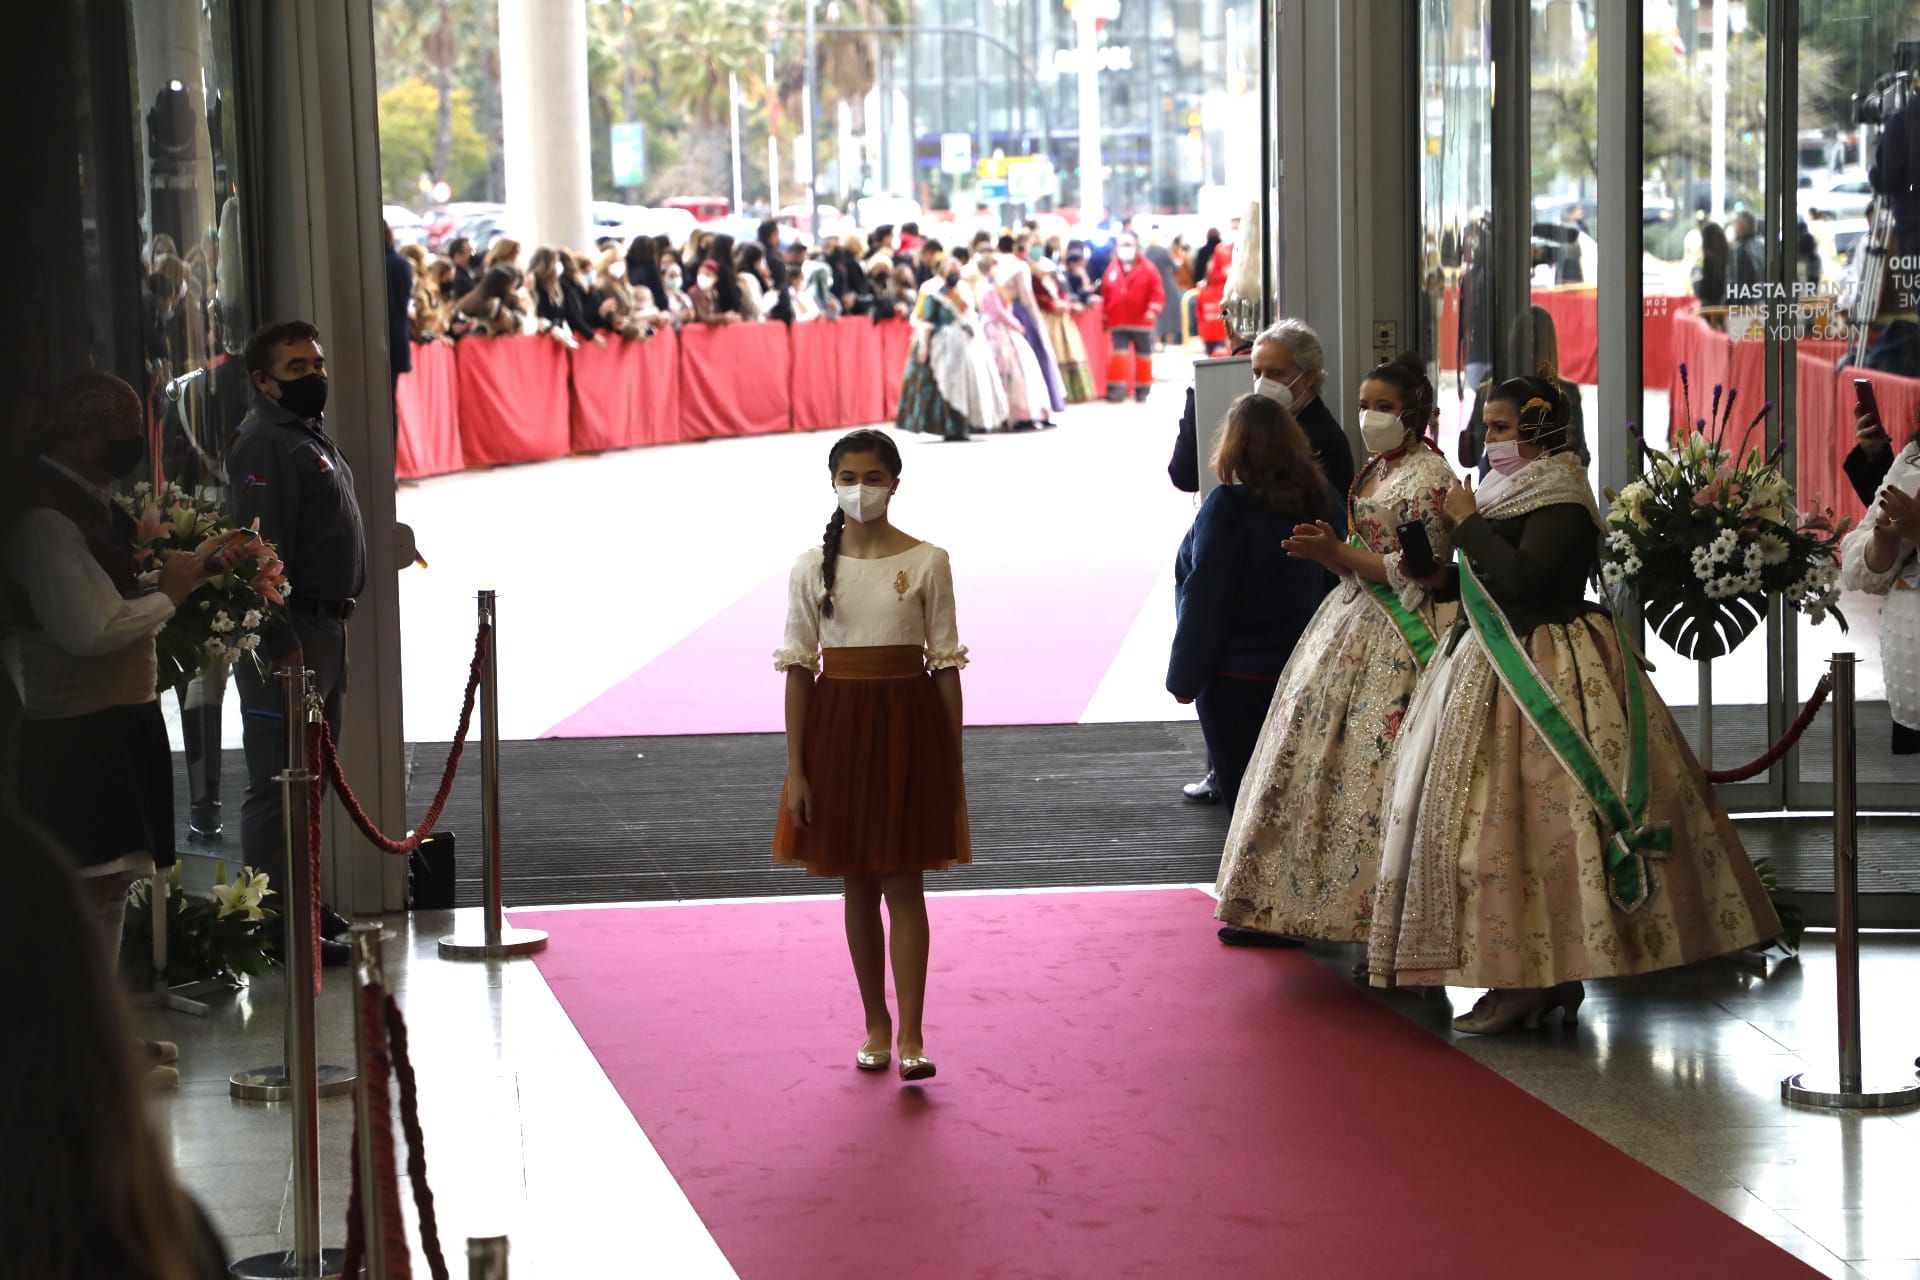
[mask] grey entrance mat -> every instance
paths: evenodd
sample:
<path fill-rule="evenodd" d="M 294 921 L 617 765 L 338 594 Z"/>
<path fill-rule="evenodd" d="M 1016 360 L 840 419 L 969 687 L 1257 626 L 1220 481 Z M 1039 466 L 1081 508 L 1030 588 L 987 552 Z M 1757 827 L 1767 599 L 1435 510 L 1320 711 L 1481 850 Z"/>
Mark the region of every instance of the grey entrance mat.
<path fill-rule="evenodd" d="M 502 744 L 502 830 L 507 902 L 516 905 L 757 896 L 829 891 L 838 885 L 771 862 L 770 842 L 785 762 L 784 740 L 776 735 L 510 742 Z M 1204 770 L 1204 748 L 1192 723 L 969 729 L 967 771 L 976 863 L 932 877 L 940 890 L 1212 881 L 1228 821 L 1224 809 L 1184 805 L 1179 788 Z M 478 782 L 476 753 L 468 752 L 441 826 L 458 834 L 460 905 L 479 902 Z M 446 759 L 446 744 L 421 745 L 412 750 L 410 790 L 414 817 L 423 813 Z"/>

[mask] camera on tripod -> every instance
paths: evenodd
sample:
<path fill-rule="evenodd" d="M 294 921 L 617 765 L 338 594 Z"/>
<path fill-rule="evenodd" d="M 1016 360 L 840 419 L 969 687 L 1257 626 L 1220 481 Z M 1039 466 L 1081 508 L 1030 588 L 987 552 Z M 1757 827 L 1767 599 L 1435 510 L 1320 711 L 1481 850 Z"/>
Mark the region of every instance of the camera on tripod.
<path fill-rule="evenodd" d="M 1893 70 L 1877 80 L 1872 91 L 1867 94 L 1854 96 L 1854 115 L 1857 123 L 1878 126 L 1883 125 L 1910 102 L 1915 79 L 1920 76 L 1920 40 L 1903 40 L 1896 44 Z"/>

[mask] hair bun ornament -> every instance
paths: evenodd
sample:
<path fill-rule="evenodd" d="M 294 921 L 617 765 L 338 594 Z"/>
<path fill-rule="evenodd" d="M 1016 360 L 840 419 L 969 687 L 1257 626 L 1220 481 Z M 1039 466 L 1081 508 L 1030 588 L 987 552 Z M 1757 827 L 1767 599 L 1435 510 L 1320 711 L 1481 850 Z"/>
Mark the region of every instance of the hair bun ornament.
<path fill-rule="evenodd" d="M 1521 408 L 1521 416 L 1524 421 L 1526 415 L 1537 409 L 1543 412 L 1550 420 L 1554 412 L 1554 406 L 1543 397 L 1535 396 L 1528 399 Z"/>

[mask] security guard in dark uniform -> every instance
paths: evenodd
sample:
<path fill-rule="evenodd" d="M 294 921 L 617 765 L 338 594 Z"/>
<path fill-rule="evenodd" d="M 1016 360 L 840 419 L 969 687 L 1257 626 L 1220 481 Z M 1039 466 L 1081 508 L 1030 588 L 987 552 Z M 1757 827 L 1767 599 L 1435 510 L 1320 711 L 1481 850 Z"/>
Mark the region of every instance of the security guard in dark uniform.
<path fill-rule="evenodd" d="M 347 675 L 346 624 L 365 585 L 366 558 L 364 528 L 348 463 L 323 426 L 328 377 L 316 327 L 296 321 L 266 326 L 247 343 L 244 360 L 256 394 L 227 462 L 234 517 L 242 527 L 257 521 L 260 534 L 276 547 L 288 577 L 287 617 L 262 631 L 262 646 L 274 671 L 304 665 L 312 674 L 313 688 L 337 742 Z M 277 779 L 286 755 L 281 683 L 244 661 L 235 672 L 242 705 L 248 784 L 241 817 L 242 848 L 248 864 L 268 872 L 283 893 L 286 880 L 281 788 Z M 330 940 L 323 948 L 327 964 L 346 963 L 348 947 Z M 322 933 L 331 936 L 347 924 L 331 911 L 323 913 Z"/>

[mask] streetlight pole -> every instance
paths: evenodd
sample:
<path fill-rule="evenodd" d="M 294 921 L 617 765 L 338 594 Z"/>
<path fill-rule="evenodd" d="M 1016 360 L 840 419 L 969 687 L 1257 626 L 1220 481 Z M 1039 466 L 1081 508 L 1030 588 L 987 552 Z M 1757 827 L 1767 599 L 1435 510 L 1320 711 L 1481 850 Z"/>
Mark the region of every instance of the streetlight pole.
<path fill-rule="evenodd" d="M 813 243 L 819 244 L 818 194 L 818 169 L 819 151 L 817 135 L 816 70 L 817 45 L 816 0 L 805 0 L 805 88 L 806 128 L 809 152 L 808 177 L 805 185 L 810 232 Z"/>

